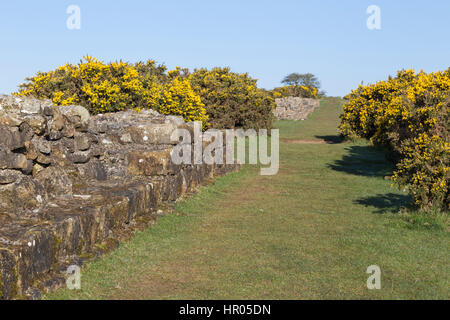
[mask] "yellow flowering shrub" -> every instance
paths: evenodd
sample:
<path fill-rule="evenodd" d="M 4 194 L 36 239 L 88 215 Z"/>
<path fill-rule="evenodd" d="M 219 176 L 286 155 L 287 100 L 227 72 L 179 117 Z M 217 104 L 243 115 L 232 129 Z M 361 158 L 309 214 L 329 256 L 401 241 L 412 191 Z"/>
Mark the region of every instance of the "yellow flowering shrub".
<path fill-rule="evenodd" d="M 294 97 L 309 98 L 318 98 L 319 93 L 317 88 L 311 86 L 311 87 L 306 86 L 302 85 L 287 85 L 289 86 L 277 87 L 270 91 L 271 96 L 274 98 Z"/>
<path fill-rule="evenodd" d="M 205 122 L 207 118 L 204 106 L 186 81 L 177 79 L 177 77 L 168 77 L 165 66 L 158 66 L 151 60 L 134 64 L 123 62 L 115 62 L 107 64 L 87 55 L 78 65 L 67 64 L 47 73 L 40 72 L 34 77 L 28 78 L 26 83 L 22 84 L 17 95 L 51 99 L 55 105 L 64 106 L 75 104 L 83 105 L 93 114 L 120 111 L 130 109 L 140 110 L 146 108 L 154 109 L 166 114 L 184 115 L 186 121 L 200 121 Z"/>
<path fill-rule="evenodd" d="M 160 114 L 173 115 L 178 115 L 183 116 L 186 121 L 202 121 L 206 125 L 207 118 L 206 111 L 200 97 L 196 95 L 192 88 L 188 79 L 174 78 L 170 83 L 163 91 L 161 97 L 162 102 L 157 110 Z"/>
<path fill-rule="evenodd" d="M 213 68 L 212 70 L 202 69 L 196 70 L 191 74 L 184 70 L 184 76 L 190 80 L 193 90 L 200 96 L 202 101 L 206 106 L 206 111 L 209 117 L 210 125 L 215 128 L 230 128 L 241 127 L 247 129 L 251 128 L 256 129 L 265 128 L 267 129 L 272 128 L 273 116 L 273 110 L 276 106 L 273 99 L 264 91 L 257 87 L 257 80 L 251 78 L 247 73 L 241 74 L 231 72 L 229 68 Z"/>
<path fill-rule="evenodd" d="M 431 73 L 420 72 L 416 74 L 414 70 L 399 71 L 396 77 L 370 85 L 365 86 L 361 85 L 346 97 L 347 102 L 344 107 L 340 129 L 345 136 L 363 137 L 369 139 L 375 144 L 385 147 L 394 155 L 397 162 L 397 170 L 393 176 L 393 180 L 399 185 L 409 190 L 418 206 L 423 208 L 438 207 L 444 210 L 449 210 L 450 168 L 450 138 L 449 134 L 450 124 L 449 120 L 450 112 L 450 69 L 446 71 Z"/>

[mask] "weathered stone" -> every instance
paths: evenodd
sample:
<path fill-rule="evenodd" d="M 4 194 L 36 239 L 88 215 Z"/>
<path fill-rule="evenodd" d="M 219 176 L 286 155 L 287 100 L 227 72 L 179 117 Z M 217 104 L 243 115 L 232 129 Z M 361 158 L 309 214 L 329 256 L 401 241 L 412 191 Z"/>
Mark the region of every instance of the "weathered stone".
<path fill-rule="evenodd" d="M 32 173 L 34 164 L 32 160 L 27 160 L 27 168 L 23 169 L 22 168 L 22 173 L 26 175 L 31 175 Z"/>
<path fill-rule="evenodd" d="M 66 117 L 71 124 L 76 128 L 80 126 L 81 126 L 81 118 L 79 116 L 73 115 L 65 114 Z"/>
<path fill-rule="evenodd" d="M 43 154 L 48 155 L 51 153 L 51 146 L 50 142 L 42 138 L 34 137 L 31 142 L 37 149 L 37 150 Z"/>
<path fill-rule="evenodd" d="M 14 97 L 16 98 L 16 102 L 20 107 L 20 113 L 25 114 L 23 115 L 32 114 L 37 114 L 41 112 L 41 101 L 32 97 Z"/>
<path fill-rule="evenodd" d="M 91 161 L 84 166 L 80 166 L 79 169 L 81 175 L 89 178 L 101 181 L 103 181 L 107 180 L 107 174 L 106 170 L 104 166 L 101 162 L 96 159 L 94 159 Z"/>
<path fill-rule="evenodd" d="M 5 126 L 12 127 L 16 127 L 20 126 L 23 121 L 19 119 L 19 118 L 12 114 L 8 114 L 2 111 L 0 111 L 0 125 Z"/>
<path fill-rule="evenodd" d="M 75 152 L 75 146 L 74 139 L 64 138 L 63 139 L 59 141 L 63 147 L 64 148 L 69 152 L 71 153 Z"/>
<path fill-rule="evenodd" d="M 61 111 L 64 115 L 73 120 L 77 119 L 78 118 L 79 119 L 72 124 L 76 124 L 75 128 L 77 125 L 82 126 L 88 126 L 89 124 L 90 115 L 87 109 L 81 106 L 77 106 L 71 105 L 72 106 L 67 106 L 61 107 Z M 78 117 L 76 118 L 73 117 Z"/>
<path fill-rule="evenodd" d="M 70 151 L 67 149 L 64 143 L 60 141 L 52 146 L 51 158 L 52 160 L 52 165 L 56 165 L 62 167 L 73 167 L 73 163 L 69 160 L 68 156 Z M 67 139 L 69 141 L 73 139 Z"/>
<path fill-rule="evenodd" d="M 26 152 L 25 156 L 26 154 L 27 159 L 31 160 L 35 160 L 39 155 L 39 152 L 35 145 L 30 141 L 26 141 L 25 144 Z"/>
<path fill-rule="evenodd" d="M 76 131 L 75 128 L 72 123 L 66 123 L 63 129 L 62 130 L 62 135 L 67 138 L 72 138 L 74 136 Z"/>
<path fill-rule="evenodd" d="M 316 99 L 311 99 L 295 97 L 285 97 L 287 98 L 275 99 L 277 107 L 274 111 L 276 118 L 280 120 L 305 120 L 320 104 L 320 100 Z"/>
<path fill-rule="evenodd" d="M 104 152 L 103 148 L 97 145 L 93 146 L 90 150 L 90 156 L 93 157 L 98 157 L 102 156 Z"/>
<path fill-rule="evenodd" d="M 42 154 L 39 154 L 39 155 L 36 160 L 36 162 L 42 165 L 49 165 L 51 163 L 52 159 L 49 157 Z"/>
<path fill-rule="evenodd" d="M 19 127 L 19 130 L 22 136 L 22 138 L 24 142 L 31 141 L 33 137 L 35 134 L 33 130 L 27 122 L 23 122 Z"/>
<path fill-rule="evenodd" d="M 123 143 L 132 143 L 132 138 L 130 133 L 126 133 L 124 134 L 120 137 L 120 141 Z"/>
<path fill-rule="evenodd" d="M 64 135 L 60 132 L 62 131 L 50 131 L 48 135 L 48 136 L 50 140 L 55 141 L 60 140 L 63 136 Z"/>
<path fill-rule="evenodd" d="M 15 170 L 0 170 L 0 184 L 10 184 L 16 182 L 21 176 L 20 172 Z"/>
<path fill-rule="evenodd" d="M 6 185 L 0 187 L 0 210 L 3 208 L 15 208 L 15 210 L 32 210 L 40 207 L 47 200 L 47 195 L 44 188 L 37 181 L 32 179 L 31 177 L 22 175 L 18 180 L 13 183 Z"/>
<path fill-rule="evenodd" d="M 59 108 L 54 108 L 53 113 L 53 117 L 51 121 L 51 126 L 49 126 L 51 130 L 56 131 L 60 131 L 64 128 L 65 120 L 65 119 Z"/>
<path fill-rule="evenodd" d="M 79 135 L 75 137 L 75 149 L 78 151 L 85 151 L 89 149 L 91 145 L 91 144 L 88 137 L 85 135 Z"/>
<path fill-rule="evenodd" d="M 97 134 L 93 133 L 90 130 L 89 132 L 84 134 L 89 140 L 89 142 L 92 144 L 90 145 L 94 144 L 98 144 L 99 140 L 99 138 Z"/>
<path fill-rule="evenodd" d="M 50 106 L 47 106 L 43 108 L 43 113 L 45 116 L 49 116 L 49 117 L 53 116 L 53 114 L 54 108 Z"/>
<path fill-rule="evenodd" d="M 120 240 L 130 236 L 137 225 L 142 226 L 150 224 L 159 215 L 152 215 L 164 202 L 173 202 L 206 180 L 235 169 L 237 166 L 189 165 L 176 166 L 171 161 L 171 150 L 168 146 L 177 143 L 170 138 L 176 128 L 187 128 L 191 133 L 193 126 L 185 123 L 181 117 L 166 117 L 150 109 L 142 112 L 127 111 L 90 117 L 86 109 L 79 107 L 54 107 L 51 102 L 19 97 L 0 96 L 0 111 L 13 116 L 18 120 L 10 125 L 7 119 L 0 126 L 8 136 L 4 143 L 8 148 L 0 147 L 0 298 L 10 299 L 19 296 L 38 297 L 47 290 L 56 288 L 55 283 L 64 283 L 59 272 L 65 272 L 67 265 L 82 262 L 78 255 L 102 254 L 100 247 L 115 248 Z M 19 135 L 24 144 L 14 142 Z M 12 162 L 18 169 L 10 169 Z"/>
<path fill-rule="evenodd" d="M 169 123 L 148 125 L 143 125 L 136 127 L 127 127 L 126 130 L 131 136 L 132 142 L 140 144 L 174 144 L 178 143 L 178 140 L 172 139 L 172 135 L 178 127 L 170 122 Z"/>
<path fill-rule="evenodd" d="M 0 149 L 0 169 L 7 169 L 8 167 L 8 155 L 6 151 Z"/>
<path fill-rule="evenodd" d="M 175 125 L 176 126 L 181 126 L 185 124 L 185 122 L 182 116 L 176 116 L 170 115 L 166 117 L 166 123 L 171 123 Z"/>
<path fill-rule="evenodd" d="M 61 115 L 60 117 L 54 118 L 53 122 L 52 123 L 52 130 L 59 131 L 61 131 L 64 127 L 64 120 Z"/>
<path fill-rule="evenodd" d="M 35 178 L 47 191 L 50 196 L 54 197 L 60 195 L 72 195 L 72 181 L 67 173 L 63 168 L 56 166 L 52 166 L 39 171 L 35 176 Z"/>
<path fill-rule="evenodd" d="M 16 256 L 15 258 L 14 252 L 9 249 L 0 247 L 0 299 L 9 299 L 15 295 L 17 295 L 17 273 L 13 271 L 15 271 L 15 262 Z"/>
<path fill-rule="evenodd" d="M 90 126 L 92 129 L 94 131 L 98 133 L 106 133 L 108 131 L 108 127 L 107 123 L 101 122 L 91 122 Z"/>
<path fill-rule="evenodd" d="M 34 164 L 32 172 L 33 177 L 35 177 L 41 170 L 45 169 L 44 167 L 36 163 L 37 164 Z"/>
<path fill-rule="evenodd" d="M 134 175 L 142 175 L 147 176 L 162 175 L 172 173 L 174 173 L 178 166 L 174 165 L 171 158 L 171 149 L 166 149 L 166 150 L 146 152 L 132 152 L 127 155 L 128 173 Z"/>
<path fill-rule="evenodd" d="M 11 150 L 11 151 L 25 147 L 24 146 L 24 139 L 20 132 L 15 128 L 10 128 L 2 126 L 0 126 L 0 148 L 6 150 Z"/>
<path fill-rule="evenodd" d="M 7 154 L 7 160 L 8 168 L 13 169 L 27 169 L 28 165 L 27 159 L 25 155 L 23 154 L 9 153 L 11 154 Z"/>
<path fill-rule="evenodd" d="M 42 116 L 38 114 L 34 115 L 28 116 L 25 118 L 26 123 L 30 126 L 34 133 L 38 135 L 42 135 L 45 131 L 46 127 L 46 119 Z"/>
<path fill-rule="evenodd" d="M 35 288 L 29 288 L 26 290 L 26 294 L 29 299 L 35 301 L 41 300 L 42 296 L 42 292 L 39 289 Z"/>
<path fill-rule="evenodd" d="M 90 158 L 90 153 L 85 151 L 83 152 L 79 151 L 81 152 L 76 152 L 68 156 L 70 161 L 77 164 L 81 164 L 89 162 Z"/>

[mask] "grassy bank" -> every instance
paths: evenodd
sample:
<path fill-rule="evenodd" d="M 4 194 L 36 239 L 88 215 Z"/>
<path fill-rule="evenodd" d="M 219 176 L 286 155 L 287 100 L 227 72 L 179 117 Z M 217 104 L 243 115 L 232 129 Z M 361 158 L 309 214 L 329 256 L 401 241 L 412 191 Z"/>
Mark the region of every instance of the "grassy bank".
<path fill-rule="evenodd" d="M 449 261 L 450 237 L 446 228 L 427 228 L 426 222 L 415 229 L 397 212 L 410 201 L 408 195 L 390 187 L 390 182 L 384 178 L 393 170 L 383 153 L 369 146 L 363 141 L 349 143 L 340 141 L 336 131 L 342 106 L 338 99 L 326 99 L 309 120 L 299 122 L 281 121 L 277 123 L 281 135 L 279 175 L 261 177 L 257 167 L 246 167 L 241 171 L 218 179 L 214 185 L 203 188 L 192 197 L 177 204 L 176 214 L 161 218 L 156 225 L 142 232 L 107 256 L 82 267 L 82 291 L 60 290 L 47 296 L 46 299 L 416 299 L 449 299 Z M 382 271 L 382 289 L 373 291 L 366 288 L 366 268 L 371 265 L 379 265 Z M 325 141 L 330 143 L 299 143 L 304 140 Z"/>

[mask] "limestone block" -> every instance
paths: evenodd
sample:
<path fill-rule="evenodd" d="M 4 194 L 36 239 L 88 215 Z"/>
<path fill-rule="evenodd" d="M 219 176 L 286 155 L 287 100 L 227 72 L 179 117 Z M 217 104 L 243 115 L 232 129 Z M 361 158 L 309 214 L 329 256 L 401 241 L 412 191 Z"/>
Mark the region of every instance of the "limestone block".
<path fill-rule="evenodd" d="M 15 182 L 21 177 L 21 173 L 19 171 L 15 170 L 0 170 L 0 184 L 10 184 Z"/>
<path fill-rule="evenodd" d="M 134 143 L 143 144 L 175 144 L 179 141 L 171 139 L 172 133 L 178 128 L 174 123 L 168 122 L 170 123 L 158 124 L 144 125 L 140 125 L 136 127 L 127 127 L 126 132 L 130 134 L 131 138 Z"/>
<path fill-rule="evenodd" d="M 16 128 L 4 127 L 6 126 L 0 126 L 0 148 L 4 150 L 8 150 L 12 151 L 24 147 L 25 140 L 23 136 L 20 131 Z"/>
<path fill-rule="evenodd" d="M 127 155 L 128 173 L 134 175 L 142 175 L 146 176 L 163 175 L 167 174 L 174 173 L 179 166 L 177 166 L 172 163 L 171 154 L 172 149 L 165 149 L 167 150 L 153 151 L 132 152 Z"/>

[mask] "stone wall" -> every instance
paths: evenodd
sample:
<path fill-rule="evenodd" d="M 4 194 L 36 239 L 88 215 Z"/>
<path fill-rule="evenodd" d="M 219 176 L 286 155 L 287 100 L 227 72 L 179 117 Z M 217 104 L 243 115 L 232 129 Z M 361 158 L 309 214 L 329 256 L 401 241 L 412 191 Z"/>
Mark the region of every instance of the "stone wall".
<path fill-rule="evenodd" d="M 279 120 L 305 120 L 314 110 L 320 106 L 320 102 L 318 99 L 314 99 L 294 97 L 287 97 L 274 100 L 276 101 L 277 107 L 274 112 L 275 117 Z"/>
<path fill-rule="evenodd" d="M 91 117 L 85 108 L 77 106 L 55 107 L 48 101 L 42 101 L 31 98 L 0 96 L 0 298 L 38 298 L 42 294 L 65 284 L 65 271 L 70 264 L 81 265 L 85 260 L 93 258 L 118 245 L 119 241 L 126 239 L 138 228 L 150 225 L 172 203 L 201 184 L 216 176 L 238 169 L 238 165 L 174 165 L 171 161 L 170 153 L 177 141 L 171 141 L 171 133 L 178 128 L 184 128 L 192 132 L 193 126 L 184 122 L 181 117 L 163 116 L 152 110 L 139 112 L 129 111 Z"/>

